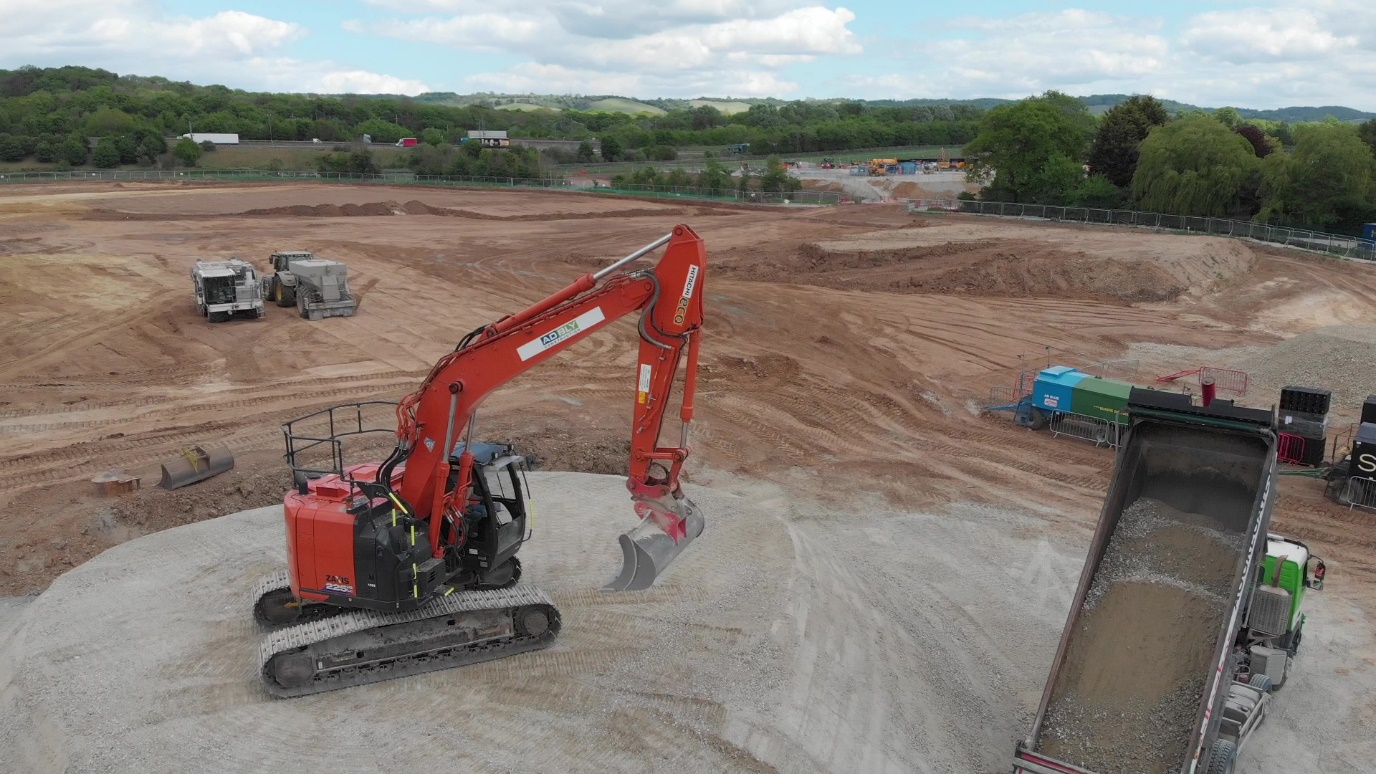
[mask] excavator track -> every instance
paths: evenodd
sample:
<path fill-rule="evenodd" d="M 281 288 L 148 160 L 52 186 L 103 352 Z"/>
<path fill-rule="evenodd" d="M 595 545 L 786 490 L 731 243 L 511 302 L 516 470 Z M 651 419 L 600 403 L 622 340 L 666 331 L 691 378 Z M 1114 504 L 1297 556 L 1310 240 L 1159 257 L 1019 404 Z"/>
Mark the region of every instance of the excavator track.
<path fill-rule="evenodd" d="M 268 629 L 282 628 L 287 625 L 298 625 L 323 619 L 349 611 L 349 609 L 323 603 L 297 600 L 292 597 L 289 577 L 286 569 L 280 569 L 261 578 L 255 586 L 252 597 L 255 601 L 253 610 L 255 620 L 261 628 Z M 268 613 L 268 605 L 285 603 L 301 606 L 297 617 L 289 622 L 272 620 Z"/>
<path fill-rule="evenodd" d="M 348 612 L 351 609 L 322 602 L 296 599 L 291 593 L 290 580 L 286 569 L 279 569 L 259 579 L 252 592 L 254 618 L 260 629 L 269 630 L 312 622 Z M 510 575 L 499 585 L 477 585 L 476 590 L 485 590 L 506 589 L 516 585 L 522 575 L 520 561 L 514 557 L 508 562 L 512 565 Z M 295 606 L 300 610 L 292 620 L 274 620 L 269 613 L 269 608 L 281 608 L 287 605 Z M 459 591 L 461 587 L 455 586 L 453 591 Z M 472 585 L 465 590 L 475 590 Z"/>
<path fill-rule="evenodd" d="M 560 614 L 545 591 L 530 586 L 493 590 L 461 591 L 444 595 L 416 611 L 392 613 L 356 610 L 266 633 L 259 646 L 259 672 L 265 689 L 276 698 L 293 698 L 501 658 L 548 647 L 560 633 Z"/>

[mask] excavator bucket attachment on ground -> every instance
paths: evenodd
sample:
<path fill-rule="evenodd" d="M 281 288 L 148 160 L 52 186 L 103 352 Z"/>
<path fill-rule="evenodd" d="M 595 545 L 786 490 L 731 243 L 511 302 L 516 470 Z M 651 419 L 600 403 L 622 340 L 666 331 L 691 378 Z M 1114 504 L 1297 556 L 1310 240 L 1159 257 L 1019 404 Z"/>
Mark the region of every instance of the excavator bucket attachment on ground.
<path fill-rule="evenodd" d="M 206 447 L 195 446 L 184 449 L 181 455 L 164 463 L 161 468 L 162 477 L 158 487 L 170 490 L 186 486 L 230 470 L 234 467 L 234 458 L 228 447 L 222 445 Z"/>
<path fill-rule="evenodd" d="M 655 523 L 653 518 L 644 518 L 638 526 L 620 535 L 618 539 L 623 555 L 623 564 L 620 574 L 601 589 L 606 592 L 643 590 L 651 587 L 658 577 L 702 532 L 705 526 L 705 520 L 701 512 L 687 497 L 675 503 L 674 509 L 683 514 L 683 524 L 686 534 L 677 543 Z"/>

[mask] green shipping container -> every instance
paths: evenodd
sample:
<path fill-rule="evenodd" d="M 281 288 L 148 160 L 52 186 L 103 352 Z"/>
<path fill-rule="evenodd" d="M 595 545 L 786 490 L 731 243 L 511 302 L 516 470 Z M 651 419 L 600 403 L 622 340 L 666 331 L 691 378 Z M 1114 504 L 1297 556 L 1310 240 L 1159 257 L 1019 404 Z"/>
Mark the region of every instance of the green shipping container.
<path fill-rule="evenodd" d="M 1097 377 L 1090 377 L 1080 381 L 1071 388 L 1071 412 L 1077 414 L 1126 424 L 1126 405 L 1133 385 L 1114 380 Z"/>

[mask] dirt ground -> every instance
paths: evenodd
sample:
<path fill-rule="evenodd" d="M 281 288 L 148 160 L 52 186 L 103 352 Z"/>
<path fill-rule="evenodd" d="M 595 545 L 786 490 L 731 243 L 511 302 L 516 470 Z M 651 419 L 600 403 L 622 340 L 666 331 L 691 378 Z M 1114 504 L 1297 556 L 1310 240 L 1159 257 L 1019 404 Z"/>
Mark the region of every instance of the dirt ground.
<path fill-rule="evenodd" d="M 112 545 L 164 528 L 278 501 L 289 481 L 282 460 L 281 422 L 340 402 L 399 399 L 468 330 L 531 304 L 595 265 L 618 258 L 685 222 L 701 233 L 708 246 L 707 319 L 689 479 L 701 484 L 740 478 L 781 486 L 790 497 L 829 503 L 867 503 L 897 510 L 1000 506 L 1038 513 L 1048 536 L 1084 545 L 1102 501 L 1113 456 L 1086 444 L 1029 432 L 976 412 L 994 387 L 1011 385 L 1020 370 L 1128 358 L 1146 378 L 1210 364 L 1210 353 L 1265 353 L 1334 324 L 1376 331 L 1376 275 L 1370 267 L 1219 239 L 941 215 L 908 215 L 898 204 L 776 209 L 636 201 L 567 193 L 440 190 L 375 186 L 94 184 L 0 188 L 0 596 L 30 593 Z M 634 389 L 635 324 L 622 320 L 491 397 L 479 416 L 477 436 L 523 441 L 551 470 L 621 472 Z M 263 266 L 270 251 L 303 248 L 346 262 L 362 306 L 356 316 L 312 323 L 272 306 L 265 318 L 210 325 L 195 312 L 187 269 L 196 258 L 241 256 Z M 1375 614 L 1373 517 L 1329 504 L 1314 481 L 1284 479 L 1275 529 L 1307 542 L 1330 563 L 1327 597 L 1358 627 Z M 219 442 L 234 449 L 236 471 L 175 493 L 156 489 L 159 463 L 189 444 Z M 144 491 L 123 498 L 97 499 L 89 479 L 113 468 L 142 476 Z M 1335 394 L 1336 420 L 1351 421 L 1366 394 Z M 1277 394 L 1253 391 L 1240 402 L 1269 408 Z M 1370 718 L 1376 705 L 1361 699 L 1347 711 Z"/>

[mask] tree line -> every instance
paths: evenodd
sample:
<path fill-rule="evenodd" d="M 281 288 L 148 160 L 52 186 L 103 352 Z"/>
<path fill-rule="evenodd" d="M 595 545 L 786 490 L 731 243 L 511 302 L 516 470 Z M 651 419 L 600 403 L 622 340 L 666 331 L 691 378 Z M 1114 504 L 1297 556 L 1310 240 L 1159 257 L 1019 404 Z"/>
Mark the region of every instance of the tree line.
<path fill-rule="evenodd" d="M 741 174 L 733 178 L 732 172 L 711 153 L 707 151 L 702 169 L 695 173 L 679 168 L 662 171 L 648 165 L 632 172 L 615 175 L 611 180 L 611 187 L 632 190 L 674 191 L 689 190 L 722 197 L 733 190 L 740 194 L 758 191 L 777 193 L 790 193 L 801 189 L 803 183 L 789 174 L 787 168 L 777 155 L 771 156 L 766 160 L 763 172 L 757 178 L 752 176 L 748 169 L 742 169 Z"/>
<path fill-rule="evenodd" d="M 969 179 L 981 183 L 978 200 L 1109 208 L 1129 208 L 1174 215 L 1232 218 L 1339 233 L 1360 234 L 1363 223 L 1376 221 L 1376 119 L 1359 125 L 1334 119 L 1293 125 L 1259 120 L 1244 120 L 1234 108 L 1224 108 L 1210 113 L 1192 111 L 1172 117 L 1158 99 L 1137 94 L 1095 119 L 1081 100 L 1053 91 L 992 109 L 982 117 L 978 134 L 965 149 Z"/>
<path fill-rule="evenodd" d="M 667 149 L 749 143 L 751 154 L 792 153 L 910 145 L 962 145 L 976 135 L 982 110 L 968 105 L 930 105 L 906 107 L 872 107 L 860 102 L 760 104 L 728 116 L 711 105 L 673 110 L 657 116 L 591 111 L 510 111 L 475 105 L 442 105 L 407 98 L 257 93 L 81 67 L 40 68 L 28 66 L 0 72 L 0 161 L 25 161 L 74 166 L 92 162 L 92 139 L 107 137 L 121 164 L 151 163 L 172 155 L 163 139 L 191 132 L 235 133 L 245 140 L 289 140 L 340 143 L 360 140 L 365 133 L 379 143 L 393 143 L 404 137 L 420 137 L 433 144 L 458 143 L 472 129 L 506 130 L 511 138 L 600 139 L 605 159 L 638 161 L 665 157 Z M 114 158 L 107 149 L 100 156 L 105 164 Z"/>

